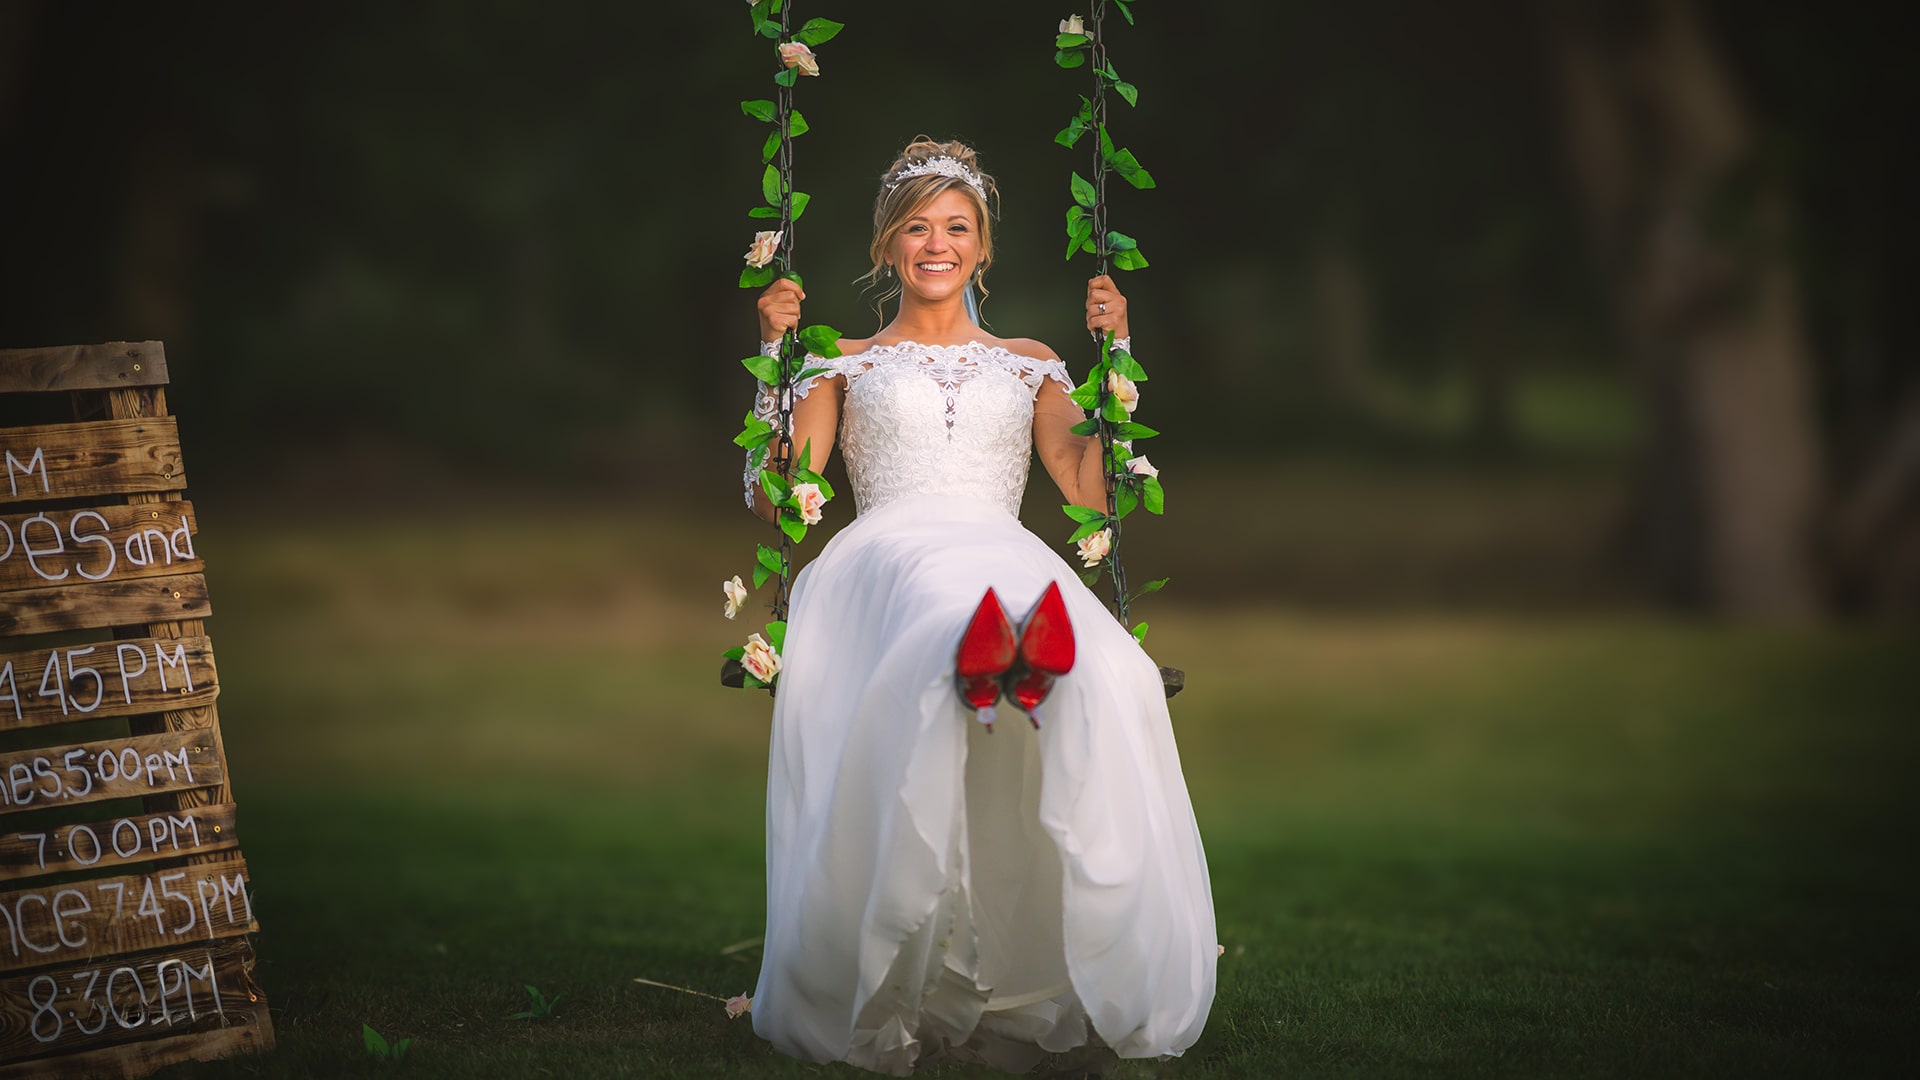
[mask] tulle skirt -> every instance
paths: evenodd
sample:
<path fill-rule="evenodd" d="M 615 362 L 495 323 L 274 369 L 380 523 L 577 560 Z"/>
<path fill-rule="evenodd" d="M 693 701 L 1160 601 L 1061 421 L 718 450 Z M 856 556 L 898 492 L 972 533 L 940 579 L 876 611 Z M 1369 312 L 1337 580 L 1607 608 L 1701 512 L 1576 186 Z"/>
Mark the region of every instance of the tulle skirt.
<path fill-rule="evenodd" d="M 950 496 L 910 496 L 860 516 L 832 540 L 796 581 L 772 725 L 767 812 L 768 913 L 763 964 L 751 1011 L 755 1030 L 789 1055 L 903 1075 L 930 1061 L 959 1059 L 1023 1072 L 1044 1056 L 1099 1040 L 1123 1058 L 1179 1055 L 1199 1037 L 1214 995 L 1217 948 L 1209 879 L 1156 665 L 1056 553 L 998 505 Z M 955 695 L 952 664 L 961 631 L 989 585 L 1017 620 L 1051 580 L 1061 584 L 1079 645 L 1075 666 L 1039 708 L 1040 730 L 1005 700 L 989 734 Z"/>

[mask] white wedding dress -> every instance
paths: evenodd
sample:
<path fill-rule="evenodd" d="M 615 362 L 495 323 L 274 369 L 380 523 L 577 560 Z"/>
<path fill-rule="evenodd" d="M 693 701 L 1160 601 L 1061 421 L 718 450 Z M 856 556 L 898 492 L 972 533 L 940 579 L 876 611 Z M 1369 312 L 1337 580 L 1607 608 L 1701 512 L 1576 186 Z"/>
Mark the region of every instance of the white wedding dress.
<path fill-rule="evenodd" d="M 1156 665 L 1058 555 L 1015 518 L 1030 467 L 1035 394 L 1070 386 L 1063 364 L 978 345 L 933 347 L 904 343 L 833 360 L 808 359 L 849 384 L 838 434 L 859 513 L 797 577 L 772 723 L 767 812 L 768 911 L 763 963 L 751 1010 L 756 1032 L 796 1058 L 849 1063 L 898 1076 L 937 1059 L 984 1062 L 1014 1072 L 1097 1038 L 1123 1058 L 1179 1055 L 1199 1037 L 1214 995 L 1217 948 L 1209 879 Z M 1077 639 L 1077 663 L 1040 708 L 1040 730 L 1005 700 L 990 734 L 958 700 L 952 669 L 959 636 L 988 585 L 1017 620 L 1051 581 L 1061 584 Z"/>

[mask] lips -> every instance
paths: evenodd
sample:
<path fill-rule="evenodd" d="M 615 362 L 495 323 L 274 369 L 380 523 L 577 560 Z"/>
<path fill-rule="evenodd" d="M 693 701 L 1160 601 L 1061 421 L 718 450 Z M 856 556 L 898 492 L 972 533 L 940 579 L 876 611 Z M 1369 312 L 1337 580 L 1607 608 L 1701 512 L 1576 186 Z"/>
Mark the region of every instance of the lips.
<path fill-rule="evenodd" d="M 952 262 L 928 262 L 916 264 L 917 268 L 923 272 L 938 274 L 951 272 L 957 269 L 957 264 Z"/>

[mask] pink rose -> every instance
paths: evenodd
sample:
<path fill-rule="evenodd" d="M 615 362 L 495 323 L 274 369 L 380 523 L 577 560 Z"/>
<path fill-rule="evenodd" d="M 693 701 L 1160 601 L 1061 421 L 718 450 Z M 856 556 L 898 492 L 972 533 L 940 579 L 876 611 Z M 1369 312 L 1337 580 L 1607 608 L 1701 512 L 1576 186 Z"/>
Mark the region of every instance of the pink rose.
<path fill-rule="evenodd" d="M 790 69 L 798 69 L 801 75 L 810 76 L 818 76 L 820 72 L 816 57 L 807 45 L 799 42 L 792 42 L 779 45 L 778 53 L 783 64 Z"/>
<path fill-rule="evenodd" d="M 1078 554 L 1083 562 L 1083 566 L 1090 568 L 1099 564 L 1110 552 L 1112 532 L 1109 527 L 1094 533 L 1078 541 Z"/>
<path fill-rule="evenodd" d="M 723 593 L 725 597 L 724 613 L 727 619 L 733 619 L 744 605 L 748 597 L 748 592 L 739 576 L 735 575 L 729 581 L 723 582 Z"/>
<path fill-rule="evenodd" d="M 822 519 L 822 508 L 827 500 L 816 483 L 802 483 L 793 485 L 792 490 L 793 503 L 805 525 L 817 525 Z"/>
<path fill-rule="evenodd" d="M 1120 401 L 1126 412 L 1130 415 L 1136 410 L 1139 402 L 1139 391 L 1134 382 L 1116 371 L 1111 371 L 1108 380 L 1108 389 L 1114 398 Z"/>
<path fill-rule="evenodd" d="M 728 999 L 725 1004 L 726 1015 L 730 1019 L 734 1019 L 743 1014 L 750 1012 L 752 1003 L 749 995 L 741 994 Z"/>
<path fill-rule="evenodd" d="M 756 233 L 751 246 L 745 257 L 746 264 L 754 268 L 763 268 L 771 262 L 783 236 L 782 231 L 762 231 Z"/>
<path fill-rule="evenodd" d="M 1135 474 L 1150 477 L 1155 477 L 1159 476 L 1159 470 L 1151 464 L 1145 455 L 1131 457 L 1127 462 L 1128 470 Z"/>
<path fill-rule="evenodd" d="M 754 633 L 748 639 L 741 662 L 746 672 L 762 683 L 771 683 L 780 671 L 781 665 L 780 657 L 760 634 Z"/>

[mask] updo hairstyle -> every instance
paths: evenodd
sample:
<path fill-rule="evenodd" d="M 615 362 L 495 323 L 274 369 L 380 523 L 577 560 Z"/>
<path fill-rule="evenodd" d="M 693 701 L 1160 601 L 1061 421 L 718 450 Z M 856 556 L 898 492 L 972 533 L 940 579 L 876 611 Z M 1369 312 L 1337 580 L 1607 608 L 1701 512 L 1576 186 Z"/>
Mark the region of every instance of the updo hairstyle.
<path fill-rule="evenodd" d="M 956 188 L 972 201 L 978 221 L 980 260 L 974 281 L 982 301 L 988 295 L 983 276 L 993 257 L 991 220 L 998 208 L 999 194 L 995 180 L 978 166 L 976 151 L 960 141 L 936 142 L 922 134 L 908 145 L 882 175 L 874 213 L 874 232 L 870 249 L 871 269 L 864 279 L 872 285 L 882 284 L 889 245 L 917 211 L 945 191 Z M 899 180 L 900 174 L 916 164 L 943 157 L 955 159 L 977 175 L 988 197 L 984 198 L 964 179 L 938 174 L 918 175 Z M 888 285 L 877 303 L 883 303 L 896 297 L 902 289 L 896 277 Z"/>

